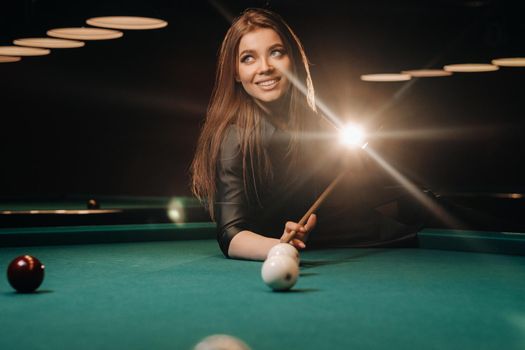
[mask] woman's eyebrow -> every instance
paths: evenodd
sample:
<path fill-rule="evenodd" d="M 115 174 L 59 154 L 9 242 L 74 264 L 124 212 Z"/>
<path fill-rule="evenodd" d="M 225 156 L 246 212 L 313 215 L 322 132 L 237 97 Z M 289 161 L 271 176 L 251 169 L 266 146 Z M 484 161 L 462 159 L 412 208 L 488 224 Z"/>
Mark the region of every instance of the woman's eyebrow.
<path fill-rule="evenodd" d="M 245 54 L 249 53 L 253 53 L 254 51 L 255 50 L 248 49 L 247 50 L 243 50 L 243 51 L 239 53 L 239 57 Z"/>
<path fill-rule="evenodd" d="M 278 48 L 283 48 L 284 46 L 284 45 L 280 43 L 276 43 L 272 45 L 269 48 L 269 50 L 274 49 L 280 47 Z"/>

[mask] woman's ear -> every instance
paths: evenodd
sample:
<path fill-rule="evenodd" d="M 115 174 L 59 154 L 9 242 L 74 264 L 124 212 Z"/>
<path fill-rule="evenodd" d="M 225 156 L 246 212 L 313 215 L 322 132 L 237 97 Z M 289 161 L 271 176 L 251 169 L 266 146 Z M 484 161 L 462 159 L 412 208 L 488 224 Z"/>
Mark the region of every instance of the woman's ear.
<path fill-rule="evenodd" d="M 240 82 L 241 81 L 239 76 L 236 74 L 235 76 L 235 80 L 236 82 Z"/>

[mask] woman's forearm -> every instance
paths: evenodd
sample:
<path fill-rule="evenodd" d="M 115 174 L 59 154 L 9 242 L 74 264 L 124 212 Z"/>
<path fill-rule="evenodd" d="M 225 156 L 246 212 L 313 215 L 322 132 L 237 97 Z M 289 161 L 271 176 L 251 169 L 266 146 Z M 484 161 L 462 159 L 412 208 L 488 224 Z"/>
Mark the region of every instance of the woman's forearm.
<path fill-rule="evenodd" d="M 229 257 L 236 259 L 259 260 L 265 260 L 270 249 L 275 245 L 279 243 L 279 239 L 266 237 L 250 231 L 245 230 L 240 232 L 234 236 L 230 243 L 228 251 Z"/>

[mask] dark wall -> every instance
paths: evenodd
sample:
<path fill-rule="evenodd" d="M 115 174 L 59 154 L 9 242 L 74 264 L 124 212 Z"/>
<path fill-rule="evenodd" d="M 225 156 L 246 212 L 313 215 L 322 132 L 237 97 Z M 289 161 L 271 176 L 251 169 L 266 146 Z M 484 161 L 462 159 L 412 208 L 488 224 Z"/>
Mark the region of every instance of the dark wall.
<path fill-rule="evenodd" d="M 360 74 L 390 72 L 427 67 L 438 68 L 450 63 L 487 62 L 496 57 L 525 56 L 524 25 L 521 16 L 525 8 L 520 2 L 456 1 L 431 2 L 419 1 L 215 1 L 176 2 L 172 1 L 12 1 L 0 4 L 1 45 L 9 45 L 14 38 L 44 35 L 47 29 L 68 26 L 81 26 L 88 17 L 111 15 L 137 15 L 163 18 L 170 22 L 167 28 L 150 31 L 126 31 L 122 39 L 88 43 L 82 49 L 54 50 L 50 56 L 27 58 L 17 63 L 1 64 L 0 196 L 40 196 L 76 194 L 176 195 L 189 194 L 188 169 L 213 83 L 216 53 L 229 23 L 218 9 L 235 14 L 247 6 L 268 7 L 277 11 L 291 24 L 303 41 L 310 59 L 318 97 L 342 118 L 363 121 L 384 131 L 440 129 L 438 134 L 411 133 L 404 137 L 378 140 L 375 147 L 393 164 L 411 177 L 438 189 L 477 189 L 522 191 L 525 186 L 521 160 L 524 152 L 523 125 L 525 68 L 505 68 L 493 73 L 457 74 L 451 77 L 413 80 L 409 83 L 367 83 L 359 80 Z"/>

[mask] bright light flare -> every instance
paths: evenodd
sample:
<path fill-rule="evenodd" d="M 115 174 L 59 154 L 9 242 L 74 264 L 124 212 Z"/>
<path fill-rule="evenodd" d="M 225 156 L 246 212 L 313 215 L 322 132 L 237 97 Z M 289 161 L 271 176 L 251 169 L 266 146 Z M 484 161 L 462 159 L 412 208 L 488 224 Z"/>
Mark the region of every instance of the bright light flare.
<path fill-rule="evenodd" d="M 340 130 L 340 140 L 342 144 L 348 147 L 356 147 L 365 148 L 367 144 L 365 141 L 366 134 L 363 128 L 358 125 L 353 124 L 349 124 Z"/>
<path fill-rule="evenodd" d="M 177 198 L 173 198 L 169 203 L 167 207 L 167 215 L 170 220 L 174 223 L 181 224 L 179 223 L 184 223 L 186 219 L 185 208 L 184 210 L 184 205 L 181 200 Z"/>
<path fill-rule="evenodd" d="M 403 175 L 372 149 L 368 148 L 366 151 L 379 165 L 397 181 L 421 204 L 429 210 L 436 217 L 450 227 L 457 227 L 464 226 L 455 218 L 445 211 L 445 209 L 432 200 L 422 192 L 419 188 Z"/>

